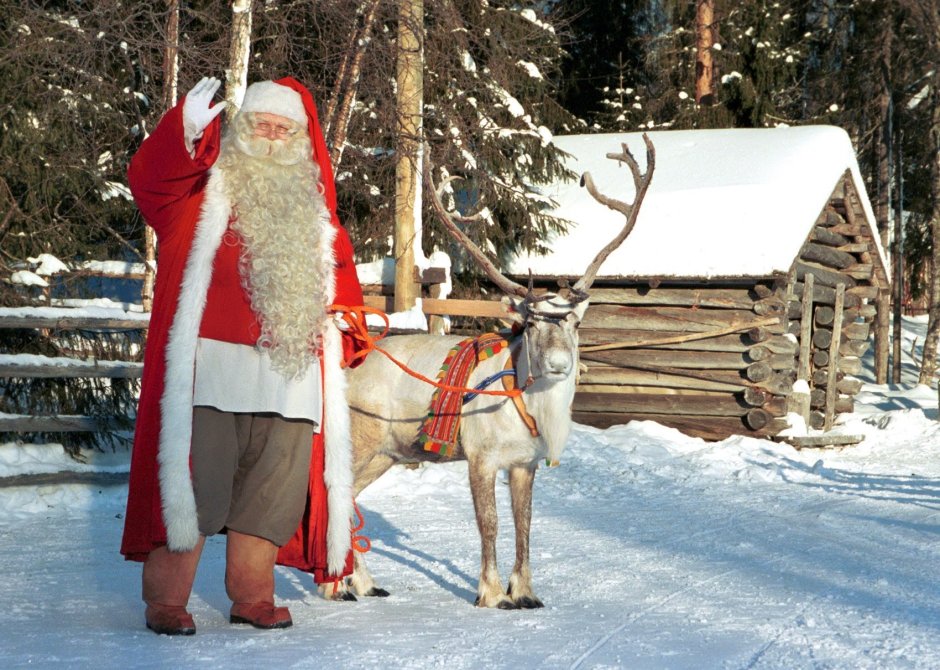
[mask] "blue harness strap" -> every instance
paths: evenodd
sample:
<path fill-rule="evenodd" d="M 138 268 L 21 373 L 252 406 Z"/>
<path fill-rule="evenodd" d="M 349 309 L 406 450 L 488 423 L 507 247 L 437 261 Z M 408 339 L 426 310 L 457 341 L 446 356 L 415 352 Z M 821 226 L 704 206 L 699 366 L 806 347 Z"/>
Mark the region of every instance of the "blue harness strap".
<path fill-rule="evenodd" d="M 515 375 L 515 371 L 514 367 L 509 369 L 505 369 L 487 377 L 474 387 L 474 390 L 483 390 L 494 382 L 506 376 Z M 463 404 L 466 404 L 478 396 L 478 393 L 468 392 L 463 396 Z"/>

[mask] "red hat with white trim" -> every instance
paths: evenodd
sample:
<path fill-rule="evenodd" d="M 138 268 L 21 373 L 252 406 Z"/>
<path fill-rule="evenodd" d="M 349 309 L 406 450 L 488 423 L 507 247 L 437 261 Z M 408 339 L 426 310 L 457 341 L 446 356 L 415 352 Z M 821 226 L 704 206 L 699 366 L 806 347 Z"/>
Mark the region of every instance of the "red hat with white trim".
<path fill-rule="evenodd" d="M 262 81 L 251 84 L 246 90 L 239 112 L 262 112 L 274 114 L 288 118 L 306 127 L 308 121 L 308 116 L 299 93 L 291 88 L 272 81 Z"/>

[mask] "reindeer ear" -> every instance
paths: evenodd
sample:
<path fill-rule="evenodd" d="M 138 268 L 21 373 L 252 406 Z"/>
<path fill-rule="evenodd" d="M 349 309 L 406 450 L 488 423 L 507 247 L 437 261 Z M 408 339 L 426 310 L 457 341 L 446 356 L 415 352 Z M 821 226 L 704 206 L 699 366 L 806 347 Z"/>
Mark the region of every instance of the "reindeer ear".
<path fill-rule="evenodd" d="M 508 326 L 516 325 L 522 325 L 525 320 L 525 307 L 523 298 L 515 296 L 503 296 L 501 300 L 506 307 L 507 316 L 500 320 L 506 322 Z"/>

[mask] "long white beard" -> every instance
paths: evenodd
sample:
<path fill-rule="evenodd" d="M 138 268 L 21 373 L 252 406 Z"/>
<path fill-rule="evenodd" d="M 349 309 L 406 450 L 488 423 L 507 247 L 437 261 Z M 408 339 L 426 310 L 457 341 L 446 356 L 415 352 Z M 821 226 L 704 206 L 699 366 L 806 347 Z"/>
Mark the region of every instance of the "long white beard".
<path fill-rule="evenodd" d="M 225 177 L 225 189 L 232 203 L 235 216 L 232 227 L 242 238 L 244 244 L 239 266 L 242 283 L 250 296 L 252 308 L 261 321 L 261 336 L 257 344 L 269 351 L 274 369 L 289 378 L 302 376 L 318 353 L 320 336 L 328 319 L 327 287 L 333 268 L 323 261 L 324 226 L 330 226 L 330 214 L 318 186 L 319 168 L 313 160 L 309 140 L 304 133 L 289 139 L 273 141 L 250 136 L 250 125 L 236 123 L 223 142 L 219 165 Z"/>

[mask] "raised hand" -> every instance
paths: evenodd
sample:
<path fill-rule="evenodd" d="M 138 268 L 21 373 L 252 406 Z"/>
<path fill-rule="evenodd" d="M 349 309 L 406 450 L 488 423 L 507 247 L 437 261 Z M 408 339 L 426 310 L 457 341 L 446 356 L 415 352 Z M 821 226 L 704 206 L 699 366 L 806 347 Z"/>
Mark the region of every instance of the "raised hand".
<path fill-rule="evenodd" d="M 207 126 L 225 109 L 227 103 L 223 101 L 210 107 L 213 98 L 221 85 L 221 81 L 214 77 L 203 77 L 187 94 L 183 106 L 182 112 L 184 125 L 194 137 L 198 137 Z"/>

